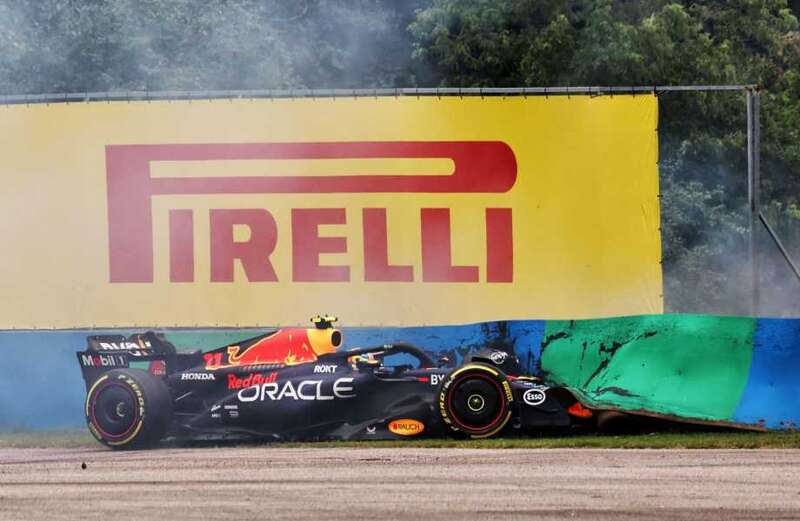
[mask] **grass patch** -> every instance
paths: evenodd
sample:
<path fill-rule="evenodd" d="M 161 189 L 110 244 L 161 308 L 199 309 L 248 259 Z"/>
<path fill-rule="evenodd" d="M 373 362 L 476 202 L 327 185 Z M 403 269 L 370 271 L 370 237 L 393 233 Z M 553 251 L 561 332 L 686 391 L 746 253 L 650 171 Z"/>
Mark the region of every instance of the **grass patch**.
<path fill-rule="evenodd" d="M 391 441 L 345 442 L 317 442 L 309 444 L 288 443 L 274 446 L 335 447 L 390 447 L 514 449 L 518 448 L 537 449 L 582 448 L 633 449 L 744 449 L 767 448 L 800 448 L 800 433 L 778 433 L 733 432 L 717 433 L 693 432 L 689 433 L 661 433 L 611 436 L 607 435 L 569 435 L 557 437 L 500 438 L 475 440 L 453 439 L 426 439 Z"/>
<path fill-rule="evenodd" d="M 331 442 L 247 444 L 253 446 L 320 448 L 350 447 L 355 448 L 400 448 L 405 447 L 428 448 L 476 448 L 499 449 L 532 448 L 541 449 L 570 448 L 659 449 L 745 449 L 768 448 L 800 448 L 800 432 L 771 432 L 767 433 L 747 432 L 675 432 L 616 436 L 604 435 L 576 435 L 487 439 L 483 440 L 448 439 L 417 439 L 390 441 Z M 64 448 L 101 447 L 86 430 L 64 430 L 57 431 L 0 432 L 0 448 Z M 233 446 L 238 444 L 194 444 L 189 446 L 229 445 Z"/>

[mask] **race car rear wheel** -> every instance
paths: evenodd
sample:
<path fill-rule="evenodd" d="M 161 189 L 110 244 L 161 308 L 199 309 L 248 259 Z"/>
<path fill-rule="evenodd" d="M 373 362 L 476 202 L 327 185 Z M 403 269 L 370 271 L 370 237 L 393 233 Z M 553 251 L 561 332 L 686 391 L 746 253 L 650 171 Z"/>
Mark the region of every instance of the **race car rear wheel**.
<path fill-rule="evenodd" d="M 90 431 L 97 440 L 113 449 L 131 449 L 152 447 L 158 443 L 166 432 L 172 413 L 172 403 L 168 388 L 163 380 L 141 369 L 121 369 L 107 372 L 93 383 L 87 394 L 85 406 L 86 419 Z"/>
<path fill-rule="evenodd" d="M 462 433 L 475 438 L 483 438 L 491 436 L 501 431 L 512 417 L 511 406 L 513 395 L 507 380 L 501 372 L 494 368 L 479 364 L 471 364 L 458 369 L 450 374 L 442 385 L 439 397 L 439 407 L 442 418 L 452 431 Z"/>

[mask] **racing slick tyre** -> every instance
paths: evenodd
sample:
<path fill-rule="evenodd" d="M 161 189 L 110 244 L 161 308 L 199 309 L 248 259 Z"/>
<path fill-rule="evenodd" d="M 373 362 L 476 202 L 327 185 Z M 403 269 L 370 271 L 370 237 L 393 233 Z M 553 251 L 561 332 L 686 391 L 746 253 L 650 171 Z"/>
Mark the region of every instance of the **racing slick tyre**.
<path fill-rule="evenodd" d="M 511 405 L 513 401 L 513 394 L 505 375 L 496 369 L 483 364 L 469 364 L 452 372 L 443 383 L 439 396 L 439 407 L 442 418 L 452 431 L 462 433 L 474 438 L 482 438 L 489 437 L 501 431 L 512 417 Z"/>
<path fill-rule="evenodd" d="M 97 440 L 113 449 L 135 449 L 152 447 L 160 441 L 166 432 L 172 413 L 172 400 L 166 384 L 159 378 L 143 370 L 130 368 L 109 371 L 96 380 L 88 391 L 85 404 L 86 419 L 90 431 Z"/>

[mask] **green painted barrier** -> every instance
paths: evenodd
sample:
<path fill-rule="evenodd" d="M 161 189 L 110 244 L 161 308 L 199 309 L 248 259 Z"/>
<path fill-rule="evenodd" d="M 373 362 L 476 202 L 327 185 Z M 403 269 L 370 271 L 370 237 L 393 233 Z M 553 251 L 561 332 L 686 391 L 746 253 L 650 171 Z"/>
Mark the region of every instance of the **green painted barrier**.
<path fill-rule="evenodd" d="M 649 315 L 604 319 L 547 322 L 541 350 L 541 374 L 549 383 L 568 386 L 589 406 L 600 409 L 617 409 L 660 414 L 707 421 L 731 421 L 748 382 L 756 320 L 751 318 L 690 315 Z"/>

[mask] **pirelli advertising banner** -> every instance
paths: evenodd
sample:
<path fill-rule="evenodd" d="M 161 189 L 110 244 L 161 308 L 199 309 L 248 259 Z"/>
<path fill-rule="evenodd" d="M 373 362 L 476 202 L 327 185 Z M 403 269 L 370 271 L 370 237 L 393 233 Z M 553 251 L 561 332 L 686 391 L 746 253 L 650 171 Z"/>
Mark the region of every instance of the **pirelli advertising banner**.
<path fill-rule="evenodd" d="M 650 95 L 629 96 L 513 97 L 405 97 L 104 102 L 0 106 L 2 188 L 0 202 L 3 251 L 0 257 L 0 329 L 33 328 L 247 326 L 297 324 L 319 311 L 340 315 L 346 325 L 420 325 L 534 318 L 577 318 L 662 312 L 657 157 L 657 99 Z"/>

